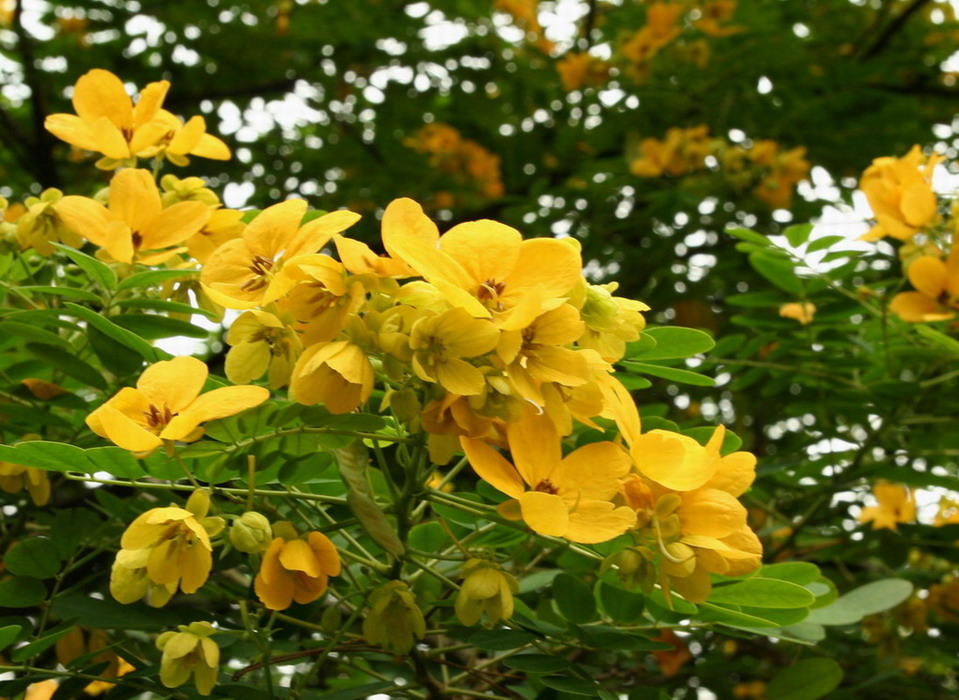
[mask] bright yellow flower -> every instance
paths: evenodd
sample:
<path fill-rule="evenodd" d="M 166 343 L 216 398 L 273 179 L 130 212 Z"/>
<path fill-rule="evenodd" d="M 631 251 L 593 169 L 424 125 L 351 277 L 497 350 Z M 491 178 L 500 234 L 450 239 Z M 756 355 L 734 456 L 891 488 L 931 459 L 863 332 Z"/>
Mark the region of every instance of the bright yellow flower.
<path fill-rule="evenodd" d="M 913 260 L 906 268 L 908 279 L 917 291 L 899 292 L 892 300 L 889 308 L 903 320 L 909 322 L 932 322 L 953 318 L 959 306 L 959 245 L 954 244 L 953 249 L 948 258 L 944 261 L 939 257 L 924 255 Z"/>
<path fill-rule="evenodd" d="M 587 285 L 584 279 L 582 283 L 583 292 L 581 296 L 577 295 L 572 303 L 578 307 L 585 326 L 583 333 L 576 342 L 581 347 L 596 350 L 604 361 L 612 363 L 619 360 L 625 355 L 627 343 L 637 341 L 646 325 L 642 312 L 649 310 L 649 306 L 641 302 L 613 295 L 619 286 L 615 282 L 602 285 Z"/>
<path fill-rule="evenodd" d="M 907 155 L 901 158 L 885 157 L 875 159 L 872 164 L 864 173 L 859 183 L 875 215 L 877 223 L 862 239 L 875 240 L 888 236 L 907 241 L 918 231 L 931 223 L 937 217 L 937 205 L 935 193 L 932 189 L 932 176 L 936 166 L 944 159 L 936 153 L 927 157 L 923 155 L 920 147 L 916 144 Z"/>
<path fill-rule="evenodd" d="M 872 523 L 872 529 L 885 529 L 896 530 L 899 523 L 910 523 L 916 520 L 916 503 L 912 490 L 905 486 L 880 480 L 873 487 L 873 493 L 878 505 L 864 508 L 859 517 L 860 523 Z"/>
<path fill-rule="evenodd" d="M 297 537 L 289 524 L 278 523 L 274 528 L 275 537 L 263 556 L 263 561 L 254 583 L 256 594 L 267 609 L 283 610 L 289 607 L 294 600 L 301 605 L 315 601 L 325 592 L 329 577 L 340 575 L 341 563 L 336 547 L 324 534 L 315 531 L 307 533 L 304 537 Z"/>
<path fill-rule="evenodd" d="M 781 305 L 779 309 L 779 316 L 785 318 L 793 319 L 804 325 L 811 323 L 816 310 L 815 305 L 809 302 L 804 302 L 800 303 L 794 302 Z"/>
<path fill-rule="evenodd" d="M 195 491 L 184 508 L 174 506 L 153 508 L 142 514 L 131 523 L 121 538 L 121 550 L 117 556 L 111 578 L 111 592 L 120 603 L 133 602 L 149 592 L 151 583 L 164 587 L 172 594 L 178 588 L 188 594 L 193 593 L 205 583 L 212 567 L 212 538 L 223 529 L 224 523 L 220 517 L 207 517 L 210 501 L 207 491 Z"/>
<path fill-rule="evenodd" d="M 205 696 L 210 694 L 217 680 L 220 651 L 218 645 L 210 638 L 217 630 L 208 622 L 195 622 L 188 625 L 180 625 L 177 632 L 168 631 L 160 635 L 156 641 L 156 647 L 162 651 L 160 671 L 161 682 L 168 688 L 178 687 L 186 683 L 193 676 L 197 691 Z"/>
<path fill-rule="evenodd" d="M 491 623 L 509 619 L 513 615 L 514 605 L 513 594 L 518 592 L 520 586 L 514 576 L 502 570 L 500 566 L 494 562 L 480 559 L 470 559 L 464 566 L 461 576 L 464 580 L 455 602 L 455 612 L 461 623 L 467 626 L 477 625 L 484 612 Z"/>
<path fill-rule="evenodd" d="M 127 387 L 92 412 L 85 421 L 92 431 L 126 449 L 136 452 L 149 452 L 162 445 L 164 440 L 191 442 L 202 436 L 202 423 L 236 414 L 260 404 L 269 397 L 269 391 L 262 387 L 250 386 L 222 387 L 200 395 L 209 373 L 206 364 L 193 357 L 178 357 L 171 360 L 157 362 L 146 369 L 139 378 L 136 389 Z"/>
<path fill-rule="evenodd" d="M 230 209 L 213 209 L 208 221 L 199 231 L 186 240 L 185 244 L 189 255 L 200 263 L 206 263 L 210 258 L 215 250 L 228 241 L 242 237 L 245 226 L 242 220 L 243 212 Z"/>
<path fill-rule="evenodd" d="M 302 342 L 306 346 L 333 340 L 346 324 L 348 319 L 362 307 L 366 300 L 366 288 L 361 280 L 348 274 L 345 265 L 326 255 L 303 256 L 298 267 L 298 275 L 301 281 L 293 287 L 283 301 L 290 314 L 299 321 L 297 328 Z"/>
<path fill-rule="evenodd" d="M 125 263 L 138 262 L 149 265 L 161 263 L 184 249 L 176 247 L 199 231 L 209 221 L 211 208 L 199 202 L 182 202 L 163 209 L 160 195 L 151 173 L 141 169 L 125 169 L 115 175 L 110 184 L 108 208 L 93 199 L 79 196 L 66 196 L 55 205 L 55 210 L 67 226 L 103 249 L 112 260 Z"/>
<path fill-rule="evenodd" d="M 186 156 L 190 155 L 217 160 L 229 160 L 231 156 L 230 150 L 222 140 L 206 132 L 206 124 L 203 116 L 194 116 L 185 123 L 174 115 L 164 110 L 160 110 L 157 117 L 168 129 L 153 146 L 136 153 L 142 158 L 164 158 L 179 166 L 189 165 L 189 160 Z"/>
<path fill-rule="evenodd" d="M 306 349 L 297 362 L 290 380 L 290 399 L 306 405 L 322 403 L 333 413 L 339 414 L 351 411 L 367 400 L 372 392 L 375 373 L 366 354 L 361 347 L 347 340 L 316 344 Z"/>
<path fill-rule="evenodd" d="M 241 238 L 227 241 L 216 250 L 202 270 L 201 281 L 211 298 L 227 308 L 245 309 L 268 304 L 286 295 L 299 280 L 297 265 L 328 242 L 332 235 L 352 226 L 360 217 L 350 211 L 336 211 L 319 217 L 301 226 L 301 221 L 306 213 L 307 203 L 303 200 L 289 200 L 266 208 L 248 224 Z"/>
<path fill-rule="evenodd" d="M 290 379 L 295 361 L 301 349 L 301 343 L 295 332 L 274 315 L 264 311 L 247 310 L 231 324 L 226 336 L 227 343 L 232 346 L 226 357 L 225 372 L 229 380 L 235 384 L 241 384 L 259 379 L 268 371 L 270 387 L 274 390 L 286 385 Z"/>
<path fill-rule="evenodd" d="M 524 240 L 517 230 L 497 222 L 484 220 L 459 224 L 440 237 L 436 227 L 423 213 L 419 205 L 408 199 L 397 199 L 388 206 L 383 218 L 383 243 L 391 255 L 404 261 L 438 289 L 453 306 L 463 308 L 476 318 L 492 318 L 503 330 L 522 330 L 540 314 L 561 305 L 580 278 L 582 265 L 580 254 L 575 247 L 560 240 L 544 238 Z"/>
<path fill-rule="evenodd" d="M 479 476 L 495 488 L 514 499 L 500 506 L 507 518 L 517 514 L 536 532 L 584 543 L 603 542 L 623 533 L 635 523 L 635 516 L 630 508 L 614 506 L 611 500 L 620 490 L 622 477 L 626 476 L 630 468 L 629 456 L 619 447 L 608 441 L 586 444 L 563 458 L 560 437 L 548 416 L 528 414 L 523 421 L 506 426 L 507 437 L 514 464 L 484 442 L 463 437 L 461 443 L 472 466 Z"/>
<path fill-rule="evenodd" d="M 28 491 L 34 504 L 38 506 L 44 506 L 49 502 L 51 490 L 49 477 L 46 471 L 36 468 L 4 462 L 0 462 L 0 490 L 10 494 L 17 493 L 24 489 Z"/>
<path fill-rule="evenodd" d="M 59 681 L 52 679 L 31 683 L 26 689 L 23 700 L 50 700 L 57 691 L 59 687 Z"/>
<path fill-rule="evenodd" d="M 500 336 L 500 330 L 488 320 L 474 318 L 462 308 L 455 308 L 440 315 L 423 317 L 414 323 L 409 341 L 413 351 L 412 366 L 415 373 L 421 380 L 437 383 L 453 394 L 467 396 L 481 393 L 485 380 L 481 371 L 461 358 L 470 358 L 486 354 L 496 347 Z"/>
<path fill-rule="evenodd" d="M 107 158 L 116 161 L 123 161 L 133 158 L 135 154 L 157 142 L 168 130 L 159 113 L 170 85 L 167 81 L 152 82 L 142 90 L 135 106 L 118 77 L 106 70 L 94 69 L 82 76 L 75 85 L 72 101 L 77 115 L 55 114 L 47 117 L 45 123 L 47 130 L 68 143 L 81 149 L 103 153 Z"/>

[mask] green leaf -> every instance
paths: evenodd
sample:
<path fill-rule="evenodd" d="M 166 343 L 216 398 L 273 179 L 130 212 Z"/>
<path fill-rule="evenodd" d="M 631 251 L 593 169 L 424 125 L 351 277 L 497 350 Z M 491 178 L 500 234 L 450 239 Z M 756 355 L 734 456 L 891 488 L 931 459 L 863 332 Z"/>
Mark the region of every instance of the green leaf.
<path fill-rule="evenodd" d="M 50 532 L 50 536 L 56 548 L 61 559 L 66 559 L 72 555 L 79 545 L 87 540 L 103 523 L 99 516 L 91 510 L 84 508 L 67 508 L 56 510 Z"/>
<path fill-rule="evenodd" d="M 93 598 L 79 592 L 71 592 L 56 596 L 51 608 L 52 614 L 59 619 L 73 621 L 79 626 L 90 628 L 154 630 L 172 626 L 180 622 L 196 620 L 195 611 L 176 611 L 156 609 L 143 604 L 122 605 L 109 597 L 102 599 Z"/>
<path fill-rule="evenodd" d="M 567 693 L 586 696 L 596 696 L 601 688 L 593 681 L 567 676 L 554 677 L 552 676 L 545 676 L 539 680 L 547 687 Z"/>
<path fill-rule="evenodd" d="M 839 686 L 843 677 L 843 671 L 837 662 L 831 659 L 816 658 L 797 661 L 781 671 L 769 682 L 765 693 L 767 697 L 776 700 L 815 700 L 824 696 Z"/>
<path fill-rule="evenodd" d="M 205 339 L 209 336 L 210 331 L 194 325 L 188 321 L 155 314 L 119 314 L 111 317 L 111 321 L 145 339 L 150 340 L 180 336 Z"/>
<path fill-rule="evenodd" d="M 749 262 L 757 272 L 773 284 L 783 290 L 795 295 L 802 294 L 802 283 L 795 273 L 792 263 L 785 258 L 764 254 L 754 253 L 749 256 Z"/>
<path fill-rule="evenodd" d="M 15 641 L 21 633 L 22 629 L 19 625 L 10 625 L 6 626 L 0 627 L 0 651 L 1 651 Z M 546 657 L 550 659 L 554 657 Z"/>
<path fill-rule="evenodd" d="M 903 579 L 884 579 L 863 585 L 841 596 L 831 604 L 813 610 L 806 621 L 827 626 L 853 624 L 859 622 L 863 617 L 888 610 L 903 602 L 912 594 L 913 584 Z"/>
<path fill-rule="evenodd" d="M 473 633 L 468 638 L 468 642 L 480 648 L 497 651 L 503 651 L 515 649 L 525 646 L 534 640 L 534 636 L 526 631 L 504 629 L 497 629 L 493 630 L 484 630 Z"/>
<path fill-rule="evenodd" d="M 451 545 L 449 537 L 438 522 L 427 522 L 415 526 L 409 531 L 408 540 L 409 545 L 415 549 L 425 552 L 436 552 Z"/>
<path fill-rule="evenodd" d="M 77 318 L 81 319 L 107 336 L 136 352 L 149 362 L 153 362 L 170 357 L 167 353 L 153 347 L 149 343 L 132 332 L 117 325 L 108 319 L 90 310 L 70 302 L 65 302 L 64 306 L 66 311 Z"/>
<path fill-rule="evenodd" d="M 103 333 L 94 327 L 90 326 L 86 330 L 90 345 L 103 367 L 109 367 L 116 376 L 124 376 L 139 372 L 143 365 L 143 357 L 135 353 L 131 352 L 129 348 Z"/>
<path fill-rule="evenodd" d="M 787 302 L 791 298 L 782 294 L 782 292 L 773 290 L 765 290 L 732 295 L 726 297 L 725 301 L 729 304 L 742 307 L 753 308 L 778 307 Z"/>
<path fill-rule="evenodd" d="M 821 575 L 818 567 L 814 564 L 807 562 L 784 562 L 763 566 L 757 574 L 760 578 L 788 581 L 800 585 L 805 585 L 816 581 Z"/>
<path fill-rule="evenodd" d="M 187 278 L 199 274 L 199 270 L 179 270 L 165 269 L 163 270 L 150 270 L 134 274 L 121 281 L 117 287 L 118 291 L 126 290 L 135 288 L 150 287 L 154 286 L 172 279 Z"/>
<path fill-rule="evenodd" d="M 42 582 L 34 577 L 20 576 L 0 581 L 0 607 L 17 608 L 33 607 L 43 601 L 47 593 L 46 588 Z"/>
<path fill-rule="evenodd" d="M 218 321 L 219 318 L 217 314 L 209 310 L 183 303 L 164 300 L 152 299 L 129 299 L 116 302 L 116 306 L 123 308 L 142 309 L 150 309 L 182 314 L 186 315 L 199 314 L 213 321 Z"/>
<path fill-rule="evenodd" d="M 765 247 L 770 247 L 772 244 L 767 237 L 750 230 L 742 228 L 731 228 L 726 230 L 726 233 L 739 239 Z"/>
<path fill-rule="evenodd" d="M 590 587 L 581 579 L 566 573 L 560 573 L 553 581 L 552 588 L 553 598 L 560 613 L 565 619 L 577 624 L 591 621 L 597 617 L 596 602 Z"/>
<path fill-rule="evenodd" d="M 79 358 L 75 353 L 66 351 L 58 347 L 41 343 L 27 343 L 27 349 L 37 357 L 63 373 L 85 385 L 94 387 L 105 391 L 108 385 L 102 374 L 92 366 Z"/>
<path fill-rule="evenodd" d="M 376 503 L 370 490 L 366 474 L 369 462 L 368 452 L 361 442 L 355 440 L 350 446 L 334 451 L 342 479 L 348 488 L 347 503 L 368 535 L 384 550 L 396 556 L 401 556 L 405 549 L 394 528 Z"/>
<path fill-rule="evenodd" d="M 845 240 L 845 237 L 840 235 L 828 235 L 817 238 L 809 243 L 806 250 L 807 253 L 812 253 L 827 249 L 839 242 Z"/>
<path fill-rule="evenodd" d="M 599 582 L 599 596 L 603 607 L 607 614 L 613 619 L 620 622 L 632 622 L 638 620 L 642 615 L 645 605 L 645 597 L 638 593 L 633 593 L 603 582 Z"/>
<path fill-rule="evenodd" d="M 85 450 L 69 444 L 45 441 L 26 441 L 11 445 L 0 445 L 0 460 L 47 470 L 64 472 L 69 471 L 92 473 L 99 471 L 107 471 L 116 476 L 124 478 L 133 478 L 146 475 L 139 463 L 128 451 L 118 447 L 102 447 Z"/>
<path fill-rule="evenodd" d="M 923 324 L 915 324 L 914 327 L 917 332 L 928 340 L 932 341 L 935 345 L 953 355 L 959 355 L 959 341 L 934 329 L 927 325 Z"/>
<path fill-rule="evenodd" d="M 73 287 L 47 286 L 38 285 L 26 285 L 18 287 L 21 292 L 46 294 L 66 297 L 82 300 L 103 303 L 103 300 L 96 294 L 86 290 Z"/>
<path fill-rule="evenodd" d="M 60 558 L 59 553 L 53 541 L 45 537 L 34 536 L 19 541 L 8 550 L 4 558 L 4 564 L 7 570 L 16 575 L 29 576 L 39 579 L 44 579 L 54 577 L 60 569 Z"/>
<path fill-rule="evenodd" d="M 545 673 L 565 670 L 570 667 L 570 662 L 559 656 L 554 656 L 542 654 L 521 654 L 504 659 L 503 663 L 509 668 L 520 671 L 534 673 Z"/>
<path fill-rule="evenodd" d="M 782 232 L 792 247 L 799 247 L 808 240 L 809 236 L 813 229 L 812 223 L 804 223 L 790 226 Z"/>
<path fill-rule="evenodd" d="M 11 655 L 11 660 L 15 662 L 21 662 L 29 659 L 51 647 L 71 630 L 71 627 L 65 627 L 55 632 L 43 637 L 15 650 Z"/>
<path fill-rule="evenodd" d="M 715 379 L 690 370 L 668 367 L 632 361 L 622 363 L 631 371 L 643 374 L 647 374 L 674 382 L 698 386 L 705 386 L 710 387 L 715 385 Z"/>
<path fill-rule="evenodd" d="M 395 690 L 397 686 L 394 683 L 386 681 L 376 681 L 376 682 L 359 685 L 330 692 L 323 692 L 322 695 L 323 700 L 364 700 L 372 695 L 385 693 L 383 691 Z M 235 697 L 231 692 L 227 697 Z"/>
<path fill-rule="evenodd" d="M 815 603 L 815 596 L 804 587 L 787 581 L 772 579 L 765 579 L 756 577 L 729 585 L 715 587 L 709 597 L 709 603 L 742 605 L 758 608 L 796 608 L 807 607 Z"/>
<path fill-rule="evenodd" d="M 15 321 L 5 321 L 0 323 L 0 336 L 7 334 L 17 336 L 28 340 L 67 348 L 71 347 L 69 343 L 65 338 L 37 326 Z"/>
<path fill-rule="evenodd" d="M 51 242 L 51 245 L 63 252 L 89 276 L 93 280 L 99 284 L 103 288 L 112 290 L 117 284 L 117 277 L 114 271 L 106 264 L 80 251 L 59 243 Z"/>
<path fill-rule="evenodd" d="M 688 358 L 709 351 L 715 346 L 715 342 L 711 336 L 703 331 L 690 328 L 678 327 L 658 327 L 645 330 L 643 335 L 652 337 L 656 341 L 655 346 L 643 352 L 636 353 L 630 356 L 644 361 Z"/>

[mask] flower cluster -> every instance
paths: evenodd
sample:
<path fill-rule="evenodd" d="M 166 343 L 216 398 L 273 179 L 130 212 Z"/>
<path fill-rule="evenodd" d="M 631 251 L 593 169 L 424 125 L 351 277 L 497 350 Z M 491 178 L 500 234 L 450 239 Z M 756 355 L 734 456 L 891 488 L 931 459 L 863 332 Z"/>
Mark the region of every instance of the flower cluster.
<path fill-rule="evenodd" d="M 805 159 L 805 148 L 798 147 L 783 152 L 775 141 L 760 140 L 747 147 L 729 143 L 726 139 L 710 137 L 708 127 L 702 125 L 689 128 L 672 128 L 668 130 L 665 139 L 645 138 L 639 145 L 639 153 L 630 161 L 630 169 L 633 175 L 647 178 L 684 175 L 704 171 L 710 158 L 714 159 L 729 183 L 738 189 L 751 190 L 753 195 L 771 207 L 784 208 L 789 207 L 795 186 L 808 176 L 810 165 Z"/>
<path fill-rule="evenodd" d="M 405 145 L 427 155 L 429 165 L 443 175 L 451 178 L 454 183 L 471 197 L 481 200 L 495 199 L 502 196 L 503 192 L 500 169 L 500 158 L 475 141 L 465 138 L 454 127 L 441 123 L 430 123 L 405 140 Z M 454 194 L 442 190 L 436 194 L 432 203 L 437 209 L 451 206 L 456 202 Z"/>

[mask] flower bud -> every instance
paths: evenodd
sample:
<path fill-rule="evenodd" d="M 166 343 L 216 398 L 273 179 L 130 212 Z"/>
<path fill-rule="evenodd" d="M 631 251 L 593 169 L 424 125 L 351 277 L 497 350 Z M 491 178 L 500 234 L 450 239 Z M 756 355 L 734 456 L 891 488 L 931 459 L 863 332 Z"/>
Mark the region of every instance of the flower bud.
<path fill-rule="evenodd" d="M 398 654 L 405 654 L 411 650 L 416 640 L 425 636 L 425 619 L 406 583 L 399 581 L 392 581 L 373 592 L 370 599 L 371 606 L 363 625 L 363 634 L 368 642 L 382 646 L 386 650 Z"/>
<path fill-rule="evenodd" d="M 229 532 L 229 539 L 234 548 L 241 552 L 253 554 L 265 551 L 269 546 L 273 538 L 270 522 L 266 517 L 256 511 L 247 511 L 234 521 Z"/>
<path fill-rule="evenodd" d="M 490 622 L 509 619 L 512 615 L 514 607 L 513 593 L 518 592 L 518 582 L 512 575 L 501 570 L 499 565 L 488 560 L 472 559 L 466 563 L 462 576 L 464 580 L 455 603 L 455 612 L 460 621 L 467 626 L 476 625 L 484 612 Z"/>

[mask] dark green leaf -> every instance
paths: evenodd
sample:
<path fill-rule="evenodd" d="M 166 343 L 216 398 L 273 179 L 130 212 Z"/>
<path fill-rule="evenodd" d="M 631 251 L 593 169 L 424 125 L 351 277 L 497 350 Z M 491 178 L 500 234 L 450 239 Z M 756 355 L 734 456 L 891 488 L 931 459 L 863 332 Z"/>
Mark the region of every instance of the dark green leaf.
<path fill-rule="evenodd" d="M 613 619 L 620 622 L 632 622 L 638 620 L 642 615 L 645 605 L 645 599 L 643 595 L 618 588 L 604 582 L 599 583 L 599 596 L 603 607 L 607 614 Z"/>
<path fill-rule="evenodd" d="M 623 363 L 630 371 L 653 376 L 679 383 L 701 386 L 715 386 L 715 380 L 702 374 L 689 370 L 662 366 L 632 361 L 628 361 Z"/>
<path fill-rule="evenodd" d="M 771 680 L 766 689 L 766 696 L 775 700 L 815 700 L 824 696 L 839 686 L 843 677 L 843 671 L 837 662 L 831 659 L 817 658 L 797 661 L 781 671 Z"/>
<path fill-rule="evenodd" d="M 509 668 L 520 671 L 534 673 L 545 673 L 565 670 L 570 666 L 570 662 L 559 656 L 554 656 L 542 654 L 521 654 L 504 659 L 504 664 Z"/>
<path fill-rule="evenodd" d="M 472 633 L 467 640 L 472 644 L 483 649 L 502 651 L 520 648 L 532 642 L 534 638 L 532 634 L 519 630 L 498 629 L 494 630 L 484 630 Z"/>
<path fill-rule="evenodd" d="M 43 601 L 47 593 L 44 584 L 36 578 L 20 576 L 0 581 L 0 607 L 19 608 L 33 607 Z"/>
<path fill-rule="evenodd" d="M 4 558 L 4 564 L 7 570 L 16 575 L 29 576 L 39 579 L 44 579 L 54 577 L 60 569 L 60 558 L 58 550 L 52 540 L 44 537 L 34 536 L 19 541 L 8 550 Z"/>
<path fill-rule="evenodd" d="M 149 343 L 132 332 L 117 325 L 108 319 L 90 310 L 67 301 L 64 305 L 66 310 L 72 315 L 87 322 L 91 326 L 118 342 L 136 352 L 149 362 L 153 362 L 168 357 L 168 354 L 152 347 Z"/>
<path fill-rule="evenodd" d="M 167 281 L 183 278 L 190 278 L 195 276 L 200 272 L 197 270 L 186 270 L 163 269 L 159 270 L 150 270 L 137 273 L 128 277 L 121 281 L 117 287 L 118 292 L 129 289 L 155 286 Z"/>
<path fill-rule="evenodd" d="M 591 588 L 581 579 L 566 573 L 561 573 L 553 580 L 552 589 L 553 597 L 560 614 L 569 621 L 577 624 L 591 621 L 597 617 L 596 603 Z"/>
<path fill-rule="evenodd" d="M 113 289 L 117 284 L 117 277 L 113 270 L 106 264 L 82 252 L 60 243 L 53 242 L 50 244 L 63 252 L 89 276 L 93 280 L 106 289 Z"/>
<path fill-rule="evenodd" d="M 55 346 L 41 343 L 27 343 L 27 349 L 37 357 L 68 376 L 84 384 L 102 390 L 107 388 L 107 383 L 102 374 L 89 364 L 77 357 L 75 353 L 67 351 Z"/>

